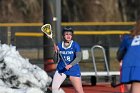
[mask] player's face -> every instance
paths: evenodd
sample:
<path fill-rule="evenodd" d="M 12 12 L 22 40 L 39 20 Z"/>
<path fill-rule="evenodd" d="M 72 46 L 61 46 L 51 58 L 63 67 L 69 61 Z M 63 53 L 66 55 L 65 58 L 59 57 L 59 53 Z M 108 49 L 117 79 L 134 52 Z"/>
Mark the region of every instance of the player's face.
<path fill-rule="evenodd" d="M 71 41 L 72 39 L 72 32 L 65 32 L 64 35 L 65 40 L 67 41 Z"/>

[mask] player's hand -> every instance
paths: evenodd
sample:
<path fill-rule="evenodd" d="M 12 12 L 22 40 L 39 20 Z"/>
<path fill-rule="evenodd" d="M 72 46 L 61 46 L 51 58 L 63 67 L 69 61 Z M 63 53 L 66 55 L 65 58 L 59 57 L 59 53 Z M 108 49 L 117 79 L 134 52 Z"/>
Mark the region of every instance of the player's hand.
<path fill-rule="evenodd" d="M 69 64 L 69 66 L 68 64 L 65 68 L 68 70 L 73 66 Z"/>
<path fill-rule="evenodd" d="M 122 59 L 120 62 L 120 66 L 122 66 Z"/>

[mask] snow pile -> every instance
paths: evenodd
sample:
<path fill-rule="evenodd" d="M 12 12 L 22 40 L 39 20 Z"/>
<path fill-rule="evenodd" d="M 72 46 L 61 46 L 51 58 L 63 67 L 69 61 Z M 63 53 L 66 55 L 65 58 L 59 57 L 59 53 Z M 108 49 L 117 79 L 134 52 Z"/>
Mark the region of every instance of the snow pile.
<path fill-rule="evenodd" d="M 30 63 L 28 59 L 23 58 L 16 49 L 16 47 L 14 46 L 3 44 L 1 45 L 0 46 L 0 93 L 47 93 L 47 89 L 50 84 L 52 80 L 51 77 L 48 76 L 46 72 L 37 66 Z"/>

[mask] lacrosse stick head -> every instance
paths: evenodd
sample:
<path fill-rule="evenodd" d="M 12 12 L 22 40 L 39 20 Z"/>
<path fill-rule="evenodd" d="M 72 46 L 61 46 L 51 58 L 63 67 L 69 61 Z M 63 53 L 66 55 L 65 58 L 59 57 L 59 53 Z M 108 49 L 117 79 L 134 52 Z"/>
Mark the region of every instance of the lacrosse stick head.
<path fill-rule="evenodd" d="M 51 25 L 50 24 L 46 24 L 41 27 L 41 31 L 45 33 L 49 38 L 52 38 L 52 32 Z"/>

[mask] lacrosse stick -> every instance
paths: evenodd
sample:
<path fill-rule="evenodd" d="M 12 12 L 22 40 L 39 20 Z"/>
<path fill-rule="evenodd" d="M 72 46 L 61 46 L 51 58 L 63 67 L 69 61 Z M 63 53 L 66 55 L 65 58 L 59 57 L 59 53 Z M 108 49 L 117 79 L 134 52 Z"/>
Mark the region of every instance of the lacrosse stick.
<path fill-rule="evenodd" d="M 48 37 L 52 39 L 52 32 L 51 25 L 50 24 L 46 24 L 41 27 L 41 31 L 47 35 Z"/>
<path fill-rule="evenodd" d="M 124 88 L 124 84 L 120 82 L 121 83 L 116 83 L 115 81 L 117 80 L 113 80 L 113 82 L 111 84 L 112 87 L 115 88 L 119 86 L 120 86 L 120 92 L 123 93 L 124 93 L 125 89 Z M 121 72 L 120 71 L 120 73 L 121 73 Z"/>
<path fill-rule="evenodd" d="M 121 83 L 116 83 L 116 81 L 115 76 L 113 80 L 112 78 L 112 81 L 111 86 L 115 88 L 116 87 L 120 86 L 120 91 L 123 93 L 124 93 L 124 84 L 120 82 Z M 120 62 L 120 77 L 121 79 L 122 69 L 122 62 Z"/>
<path fill-rule="evenodd" d="M 46 24 L 41 27 L 41 31 L 46 34 L 49 38 L 51 38 L 54 44 L 56 45 L 52 37 L 53 35 L 52 36 L 53 32 L 52 34 L 52 29 L 50 24 Z M 67 65 L 64 59 L 58 49 L 58 53 L 62 59 L 65 65 Z"/>
<path fill-rule="evenodd" d="M 117 83 L 119 84 L 113 83 L 111 83 L 111 85 L 114 89 L 115 88 L 119 86 L 123 85 L 123 83 Z"/>

